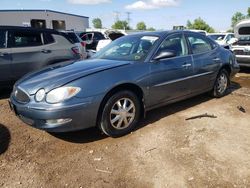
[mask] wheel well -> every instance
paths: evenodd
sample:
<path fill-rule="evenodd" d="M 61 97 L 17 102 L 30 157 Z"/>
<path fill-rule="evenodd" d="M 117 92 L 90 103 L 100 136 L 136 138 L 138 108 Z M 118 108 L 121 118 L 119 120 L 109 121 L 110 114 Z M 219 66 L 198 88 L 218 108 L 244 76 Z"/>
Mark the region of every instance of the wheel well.
<path fill-rule="evenodd" d="M 126 83 L 128 84 L 122 84 L 115 87 L 108 92 L 103 99 L 99 108 L 98 113 L 97 122 L 98 124 L 101 119 L 101 115 L 104 107 L 109 98 L 116 93 L 123 90 L 128 90 L 133 92 L 139 99 L 141 107 L 141 116 L 144 116 L 145 109 L 144 106 L 144 95 L 142 89 L 138 86 L 134 84 Z"/>
<path fill-rule="evenodd" d="M 222 66 L 223 67 L 219 70 L 225 69 L 227 71 L 229 76 L 230 76 L 231 72 L 231 69 L 229 65 L 226 65 Z"/>

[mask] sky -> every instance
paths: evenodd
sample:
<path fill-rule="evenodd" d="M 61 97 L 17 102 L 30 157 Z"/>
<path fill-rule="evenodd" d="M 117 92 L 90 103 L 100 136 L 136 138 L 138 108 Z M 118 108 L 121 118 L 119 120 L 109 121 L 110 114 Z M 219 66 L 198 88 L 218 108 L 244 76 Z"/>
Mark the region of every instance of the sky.
<path fill-rule="evenodd" d="M 193 20 L 200 17 L 204 20 L 217 31 L 225 31 L 229 29 L 231 24 L 231 18 L 234 13 L 238 11 L 247 14 L 247 8 L 250 7 L 250 0 L 125 0 L 51 0 L 1 0 L 1 5 L 0 9 L 46 9 L 65 12 L 89 17 L 90 25 L 92 28 L 92 18 L 101 18 L 104 27 L 110 28 L 118 15 L 119 19 L 123 20 L 127 19 L 127 12 L 131 12 L 130 17 L 131 19 L 130 24 L 134 29 L 138 22 L 142 21 L 146 23 L 147 27 L 153 27 L 157 29 L 172 29 L 173 25 L 186 25 L 187 20 Z"/>

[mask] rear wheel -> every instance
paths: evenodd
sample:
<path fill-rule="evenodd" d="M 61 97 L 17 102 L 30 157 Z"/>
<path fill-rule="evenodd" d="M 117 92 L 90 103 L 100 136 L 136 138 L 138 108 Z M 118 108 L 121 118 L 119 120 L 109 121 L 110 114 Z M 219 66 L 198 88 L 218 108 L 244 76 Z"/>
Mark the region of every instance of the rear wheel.
<path fill-rule="evenodd" d="M 222 69 L 219 73 L 216 79 L 213 90 L 212 91 L 212 96 L 218 98 L 219 98 L 225 95 L 229 86 L 230 86 L 230 81 L 228 73 L 225 69 Z"/>
<path fill-rule="evenodd" d="M 125 90 L 127 91 L 121 91 L 116 93 L 108 99 L 104 107 L 101 117 L 100 124 L 99 126 L 104 133 L 109 136 L 114 137 L 118 137 L 127 134 L 133 130 L 133 129 L 136 125 L 137 124 L 140 117 L 140 103 L 138 98 L 133 92 L 129 91 Z"/>

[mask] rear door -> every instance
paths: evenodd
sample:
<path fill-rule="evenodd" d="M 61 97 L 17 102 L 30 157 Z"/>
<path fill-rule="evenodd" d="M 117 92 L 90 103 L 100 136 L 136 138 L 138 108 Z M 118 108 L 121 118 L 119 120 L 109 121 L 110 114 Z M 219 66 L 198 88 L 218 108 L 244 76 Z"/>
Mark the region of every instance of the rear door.
<path fill-rule="evenodd" d="M 6 82 L 11 80 L 10 74 L 11 72 L 11 57 L 10 50 L 7 45 L 7 35 L 8 35 L 6 30 L 0 30 L 0 83 Z"/>
<path fill-rule="evenodd" d="M 156 54 L 162 50 L 166 50 L 174 52 L 177 56 L 172 58 L 163 59 L 157 62 L 153 62 L 151 66 L 151 91 L 150 89 L 151 97 L 151 101 L 153 101 L 151 105 L 155 105 L 179 98 L 184 96 L 190 94 L 190 78 L 193 74 L 193 64 L 191 55 L 189 53 L 187 45 L 185 38 L 183 34 L 174 34 L 167 37 L 160 46 Z"/>
<path fill-rule="evenodd" d="M 194 65 L 193 67 L 194 73 L 192 80 L 193 84 L 192 84 L 190 89 L 194 92 L 205 91 L 212 87 L 218 71 L 220 66 L 221 60 L 219 55 L 217 49 L 219 46 L 211 41 L 205 36 L 199 34 L 193 33 L 187 33 L 186 36 L 188 42 L 192 52 L 192 54 Z"/>
<path fill-rule="evenodd" d="M 34 31 L 13 30 L 10 34 L 11 44 L 12 63 L 11 65 L 12 75 L 13 79 L 18 79 L 27 73 L 31 71 L 36 70 L 42 67 L 42 66 L 47 59 L 48 55 L 50 51 L 46 49 L 43 49 L 42 34 L 42 33 Z"/>

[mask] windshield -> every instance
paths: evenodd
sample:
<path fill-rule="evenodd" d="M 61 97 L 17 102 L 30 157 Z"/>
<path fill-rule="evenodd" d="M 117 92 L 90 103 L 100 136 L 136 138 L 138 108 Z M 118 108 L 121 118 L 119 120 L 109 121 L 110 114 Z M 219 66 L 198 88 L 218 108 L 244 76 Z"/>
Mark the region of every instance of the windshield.
<path fill-rule="evenodd" d="M 143 61 L 152 48 L 155 43 L 159 38 L 160 37 L 154 36 L 143 36 L 139 35 L 141 36 L 128 36 L 120 38 L 114 41 L 101 50 L 92 57 L 95 59 L 104 59 L 115 60 L 134 61 Z"/>
<path fill-rule="evenodd" d="M 209 36 L 211 39 L 219 41 L 224 39 L 226 35 L 219 34 L 217 35 L 209 35 Z"/>

